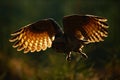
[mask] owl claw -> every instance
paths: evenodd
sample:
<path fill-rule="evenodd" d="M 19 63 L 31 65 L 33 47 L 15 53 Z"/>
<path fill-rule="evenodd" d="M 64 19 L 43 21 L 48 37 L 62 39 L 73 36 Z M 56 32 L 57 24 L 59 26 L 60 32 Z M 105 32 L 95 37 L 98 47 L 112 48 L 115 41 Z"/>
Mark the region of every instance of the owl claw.
<path fill-rule="evenodd" d="M 71 61 L 71 52 L 69 52 L 66 57 L 67 62 L 68 61 Z"/>
<path fill-rule="evenodd" d="M 81 52 L 81 56 L 85 58 L 86 59 L 89 57 L 85 54 L 86 53 Z"/>
<path fill-rule="evenodd" d="M 81 54 L 82 57 L 86 59 L 89 57 L 84 53 L 83 53 L 81 49 L 79 52 L 78 50 L 79 54 Z"/>
<path fill-rule="evenodd" d="M 69 61 L 71 61 L 71 57 L 66 56 L 66 60 Z"/>

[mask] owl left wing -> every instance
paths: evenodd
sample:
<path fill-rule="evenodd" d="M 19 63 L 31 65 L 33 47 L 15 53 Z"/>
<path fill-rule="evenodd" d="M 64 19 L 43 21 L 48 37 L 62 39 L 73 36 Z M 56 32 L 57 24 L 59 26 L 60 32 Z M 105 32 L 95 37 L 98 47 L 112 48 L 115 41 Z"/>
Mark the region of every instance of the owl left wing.
<path fill-rule="evenodd" d="M 104 39 L 105 36 L 106 38 L 108 34 L 107 27 L 108 29 L 108 25 L 106 23 L 107 19 L 96 16 L 90 15 L 83 15 L 85 16 L 77 15 L 71 15 L 69 16 L 65 16 L 63 19 L 64 32 L 67 36 L 72 37 L 73 37 L 79 40 L 83 40 L 87 42 L 85 43 L 90 43 L 103 41 Z"/>
<path fill-rule="evenodd" d="M 28 53 L 30 51 L 32 52 L 37 51 L 37 52 L 42 50 L 46 50 L 46 49 L 51 47 L 52 45 L 52 41 L 54 41 L 56 33 L 57 34 L 61 34 L 62 32 L 62 31 L 55 21 L 52 19 L 45 19 L 41 20 L 37 22 L 30 24 L 27 25 L 18 30 L 12 34 L 11 33 L 12 38 L 8 41 L 12 42 L 16 42 L 13 45 L 14 48 L 17 48 L 17 52 L 18 51 L 24 50 L 24 53 Z"/>

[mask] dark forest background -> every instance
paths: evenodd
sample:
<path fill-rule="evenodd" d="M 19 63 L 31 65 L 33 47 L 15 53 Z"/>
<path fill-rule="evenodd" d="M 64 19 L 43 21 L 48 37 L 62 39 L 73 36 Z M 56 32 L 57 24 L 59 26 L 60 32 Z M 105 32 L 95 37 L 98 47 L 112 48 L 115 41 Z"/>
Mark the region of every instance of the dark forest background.
<path fill-rule="evenodd" d="M 119 4 L 120 6 L 120 0 L 0 0 L 0 80 L 120 80 L 120 33 L 119 35 L 120 29 L 120 9 Z M 53 50 L 51 49 L 47 49 L 47 50 L 43 52 L 23 54 L 23 52 L 17 52 L 17 50 L 12 48 L 12 43 L 9 42 L 10 34 L 16 30 L 32 22 L 37 21 L 41 19 L 53 17 L 61 26 L 62 24 L 62 20 L 63 16 L 67 15 L 71 15 L 69 14 L 90 14 L 104 17 L 108 19 L 109 30 L 109 34 L 107 38 L 106 37 L 104 42 L 103 42 L 92 44 L 87 45 L 84 49 L 84 52 L 86 52 L 89 58 L 86 60 L 82 59 L 77 54 L 73 53 L 72 61 L 68 63 L 65 59 L 65 55 L 62 53 L 57 53 Z"/>

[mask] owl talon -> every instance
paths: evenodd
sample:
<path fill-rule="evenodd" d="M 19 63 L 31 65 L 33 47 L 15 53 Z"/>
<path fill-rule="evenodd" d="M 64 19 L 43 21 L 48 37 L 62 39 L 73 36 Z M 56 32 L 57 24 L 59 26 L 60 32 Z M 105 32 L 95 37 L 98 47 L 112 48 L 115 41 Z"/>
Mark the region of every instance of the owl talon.
<path fill-rule="evenodd" d="M 80 51 L 78 51 L 81 56 L 82 57 L 86 59 L 89 57 L 84 53 L 83 53 L 81 49 Z"/>
<path fill-rule="evenodd" d="M 84 57 L 86 59 L 89 57 L 84 53 L 82 51 L 81 56 Z"/>
<path fill-rule="evenodd" d="M 66 60 L 69 61 L 71 61 L 71 57 L 66 56 Z"/>
<path fill-rule="evenodd" d="M 71 52 L 69 52 L 66 57 L 67 62 L 68 61 L 71 61 Z"/>

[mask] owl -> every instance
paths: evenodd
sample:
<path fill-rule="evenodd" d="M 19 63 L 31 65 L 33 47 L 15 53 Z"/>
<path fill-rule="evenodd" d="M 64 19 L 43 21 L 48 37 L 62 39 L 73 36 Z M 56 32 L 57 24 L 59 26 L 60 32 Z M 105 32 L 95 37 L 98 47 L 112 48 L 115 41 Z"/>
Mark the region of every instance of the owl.
<path fill-rule="evenodd" d="M 88 57 L 82 50 L 84 46 L 85 45 L 90 43 L 101 42 L 99 41 L 104 41 L 104 38 L 107 37 L 108 33 L 108 29 L 107 31 L 108 26 L 106 23 L 107 20 L 108 19 L 97 16 L 91 15 L 84 15 L 74 14 L 72 15 L 64 16 L 62 21 L 63 23 L 63 30 L 60 26 L 54 19 L 50 18 L 46 19 L 42 19 L 36 22 L 31 23 L 23 27 L 22 27 L 18 30 L 11 34 L 11 39 L 8 41 L 13 42 L 14 42 L 13 47 L 13 48 L 17 48 L 17 51 L 19 51 L 23 50 L 24 53 L 33 52 L 45 51 L 48 48 L 53 48 L 56 52 L 65 53 L 66 55 L 66 59 L 69 60 L 71 59 L 71 53 L 72 51 L 78 53 L 82 56 L 86 58 Z"/>

